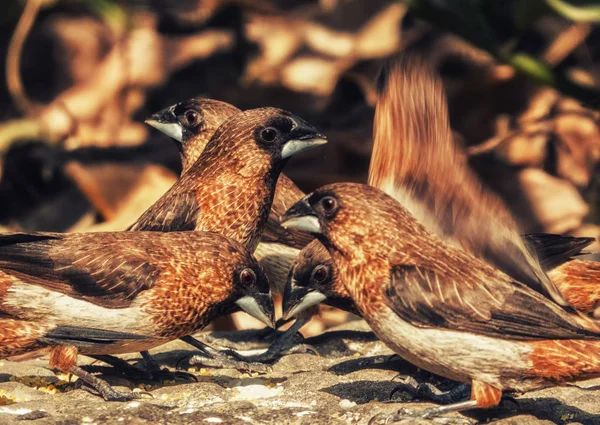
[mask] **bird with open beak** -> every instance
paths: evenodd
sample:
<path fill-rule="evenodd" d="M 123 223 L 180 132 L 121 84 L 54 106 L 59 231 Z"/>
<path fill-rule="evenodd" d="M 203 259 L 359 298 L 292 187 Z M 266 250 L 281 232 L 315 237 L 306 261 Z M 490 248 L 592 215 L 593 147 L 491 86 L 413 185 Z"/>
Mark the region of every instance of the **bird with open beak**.
<path fill-rule="evenodd" d="M 537 291 L 544 285 L 532 282 L 532 270 L 550 271 L 551 282 L 556 286 L 561 297 L 577 310 L 590 314 L 600 305 L 600 263 L 571 259 L 594 240 L 593 238 L 567 238 L 555 235 L 531 235 L 521 239 L 516 225 L 504 203 L 493 193 L 485 188 L 471 170 L 456 144 L 449 124 L 447 103 L 441 81 L 418 59 L 405 55 L 386 64 L 381 71 L 374 126 L 374 145 L 368 183 L 383 190 L 401 203 L 425 226 L 444 240 L 457 244 L 517 279 L 521 277 Z M 324 248 L 316 241 L 303 249 L 292 267 L 284 298 L 284 317 L 291 317 L 321 301 L 348 311 L 354 311 L 343 285 L 334 278 L 335 272 Z M 507 243 L 505 253 L 501 248 L 502 243 Z"/>
<path fill-rule="evenodd" d="M 211 99 L 193 98 L 166 108 L 152 115 L 146 122 L 175 140 L 179 150 L 182 163 L 182 175 L 185 175 L 200 156 L 211 137 L 220 125 L 241 110 L 227 103 Z M 283 229 L 280 225 L 280 218 L 289 206 L 306 195 L 282 172 L 277 183 L 272 206 L 259 245 L 254 253 L 267 274 L 273 288 L 274 296 L 282 296 L 291 265 L 302 248 L 313 240 L 312 236 L 304 232 Z M 256 356 L 246 357 L 240 356 L 240 359 L 253 362 L 266 362 L 274 360 L 294 345 L 296 331 L 306 323 L 318 311 L 317 307 L 300 315 L 294 325 L 272 343 L 268 351 Z M 203 183 L 199 180 L 194 180 L 199 186 Z"/>
<path fill-rule="evenodd" d="M 282 218 L 282 225 L 312 232 L 327 249 L 334 263 L 336 273 L 353 300 L 358 310 L 379 338 L 404 359 L 423 369 L 456 381 L 471 384 L 471 400 L 434 408 L 413 416 L 426 417 L 475 408 L 487 408 L 499 404 L 503 391 L 522 392 L 588 378 L 600 373 L 600 327 L 593 320 L 567 311 L 544 293 L 538 292 L 463 250 L 452 247 L 430 232 L 394 199 L 378 189 L 362 184 L 340 183 L 322 187 L 294 205 Z"/>
<path fill-rule="evenodd" d="M 107 355 L 121 354 L 147 350 L 201 329 L 218 317 L 242 310 L 272 327 L 274 319 L 274 307 L 267 278 L 255 259 L 240 243 L 214 233 L 202 232 L 115 232 L 71 234 L 39 233 L 28 234 L 22 233 L 0 235 L 0 359 L 21 360 L 49 354 L 51 367 L 76 375 L 108 401 L 122 401 L 140 398 L 140 393 L 118 391 L 105 382 L 77 366 L 77 355 L 82 354 L 104 361 Z"/>

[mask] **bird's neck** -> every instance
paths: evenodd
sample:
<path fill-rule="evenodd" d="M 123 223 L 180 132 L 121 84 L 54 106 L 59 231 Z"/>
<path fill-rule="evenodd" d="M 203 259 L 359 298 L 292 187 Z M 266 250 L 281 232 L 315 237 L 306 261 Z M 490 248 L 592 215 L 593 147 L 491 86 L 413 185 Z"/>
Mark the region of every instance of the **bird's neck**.
<path fill-rule="evenodd" d="M 389 263 L 386 256 L 379 253 L 372 255 L 367 250 L 363 250 L 360 246 L 356 246 L 352 249 L 342 250 L 331 244 L 327 247 L 331 255 L 335 265 L 337 281 L 341 282 L 362 315 L 368 314 L 368 310 L 374 308 L 383 302 L 383 287 L 389 275 Z"/>
<path fill-rule="evenodd" d="M 216 232 L 239 242 L 252 251 L 256 248 L 266 224 L 273 199 L 279 172 L 264 164 L 257 164 L 251 173 L 248 168 L 218 167 L 205 168 L 201 178 L 202 184 L 197 193 L 198 202 L 202 210 L 197 222 L 196 230 Z"/>

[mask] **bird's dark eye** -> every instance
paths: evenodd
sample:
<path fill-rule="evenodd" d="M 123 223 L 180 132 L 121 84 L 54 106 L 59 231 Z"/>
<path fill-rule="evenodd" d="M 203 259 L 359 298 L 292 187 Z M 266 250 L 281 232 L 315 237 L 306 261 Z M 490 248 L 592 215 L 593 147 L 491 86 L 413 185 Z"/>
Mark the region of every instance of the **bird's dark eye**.
<path fill-rule="evenodd" d="M 334 197 L 328 196 L 321 199 L 320 203 L 322 207 L 324 212 L 328 214 L 332 213 L 336 211 L 338 207 L 338 203 L 337 201 Z"/>
<path fill-rule="evenodd" d="M 246 268 L 247 269 L 243 269 L 240 273 L 240 280 L 242 284 L 247 285 L 252 285 L 256 283 L 256 275 L 252 269 Z"/>
<path fill-rule="evenodd" d="M 260 135 L 262 139 L 266 142 L 271 142 L 275 140 L 277 138 L 278 132 L 277 130 L 271 127 L 270 127 L 261 131 Z"/>
<path fill-rule="evenodd" d="M 184 113 L 184 117 L 188 125 L 194 126 L 195 125 L 200 121 L 200 116 L 196 111 L 192 110 L 189 110 Z"/>
<path fill-rule="evenodd" d="M 327 277 L 328 276 L 328 272 L 327 267 L 323 265 L 319 265 L 313 269 L 312 276 L 311 276 L 316 282 L 320 283 L 324 281 Z"/>

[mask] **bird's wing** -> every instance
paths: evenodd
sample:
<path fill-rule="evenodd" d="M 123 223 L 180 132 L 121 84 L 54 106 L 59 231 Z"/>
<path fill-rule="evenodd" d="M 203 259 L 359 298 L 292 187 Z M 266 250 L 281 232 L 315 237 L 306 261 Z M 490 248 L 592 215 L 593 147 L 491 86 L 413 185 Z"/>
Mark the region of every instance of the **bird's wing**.
<path fill-rule="evenodd" d="M 542 267 L 546 271 L 551 270 L 570 260 L 574 256 L 582 254 L 582 250 L 594 242 L 595 238 L 565 236 L 553 234 L 539 233 L 523 235 L 523 238 L 528 246 L 536 253 Z"/>
<path fill-rule="evenodd" d="M 441 269 L 435 269 L 410 265 L 396 265 L 391 268 L 390 279 L 385 291 L 386 304 L 401 318 L 415 326 L 467 332 L 505 339 L 532 340 L 547 339 L 600 339 L 600 334 L 579 326 L 575 317 L 568 314 L 559 306 L 526 286 L 511 281 L 504 277 L 480 276 L 475 280 L 470 273 L 456 273 Z"/>
<path fill-rule="evenodd" d="M 147 336 L 126 332 L 114 331 L 103 329 L 81 327 L 79 326 L 57 326 L 46 333 L 39 341 L 54 344 L 72 345 L 80 348 L 87 347 L 92 347 L 106 345 L 110 345 L 120 341 L 141 340 L 151 338 Z"/>
<path fill-rule="evenodd" d="M 369 171 L 369 184 L 383 190 L 398 200 L 427 227 L 443 239 L 456 241 L 465 249 L 519 281 L 544 294 L 563 306 L 569 305 L 543 270 L 538 260 L 525 246 L 516 223 L 509 210 L 497 195 L 482 184 L 478 177 L 470 168 L 465 154 L 456 143 L 451 129 L 446 98 L 442 82 L 420 61 L 405 55 L 398 59 L 389 61 L 382 71 L 379 81 L 379 91 L 374 122 L 374 145 Z"/>
<path fill-rule="evenodd" d="M 195 230 L 200 210 L 194 191 L 175 190 L 181 187 L 176 182 L 176 186 L 156 202 L 134 223 L 126 230 L 135 231 L 157 231 L 162 232 L 185 231 Z"/>
<path fill-rule="evenodd" d="M 121 232 L 121 234 L 52 234 L 48 233 L 0 235 L 0 270 L 10 275 L 17 277 L 20 281 L 37 285 L 103 306 L 118 307 L 128 305 L 138 293 L 152 287 L 160 275 L 160 270 L 148 262 L 149 257 L 142 244 L 132 242 L 133 233 Z"/>

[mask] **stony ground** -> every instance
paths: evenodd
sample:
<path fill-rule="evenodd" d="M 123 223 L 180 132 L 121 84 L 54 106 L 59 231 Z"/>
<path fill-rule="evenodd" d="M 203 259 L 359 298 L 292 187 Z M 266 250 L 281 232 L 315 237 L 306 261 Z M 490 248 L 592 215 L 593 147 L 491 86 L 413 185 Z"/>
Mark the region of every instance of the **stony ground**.
<path fill-rule="evenodd" d="M 309 341 L 323 355 L 299 354 L 287 356 L 272 366 L 272 372 L 260 375 L 249 374 L 230 369 L 199 369 L 195 373 L 199 382 L 135 382 L 106 374 L 102 377 L 121 389 L 145 388 L 155 397 L 132 402 L 107 402 L 78 387 L 77 383 L 66 383 L 49 370 L 45 359 L 16 363 L 6 361 L 0 362 L 0 425 L 21 424 L 25 421 L 36 424 L 90 425 L 97 424 L 249 424 L 366 424 L 373 415 L 384 412 L 394 412 L 402 407 L 418 411 L 432 404 L 411 400 L 408 393 L 398 392 L 391 402 L 388 397 L 397 384 L 390 380 L 399 372 L 440 383 L 396 358 L 390 358 L 388 349 L 375 339 L 362 322 L 352 322 L 343 329 L 326 333 Z M 469 414 L 468 418 L 475 422 L 503 425 L 600 424 L 600 390 L 565 387 L 538 391 L 520 397 L 517 404 L 507 402 L 500 408 L 483 413 Z M 191 352 L 185 344 L 176 342 L 156 350 L 158 361 L 171 367 Z M 240 337 L 239 332 L 219 335 L 199 334 L 200 338 L 223 344 Z M 404 420 L 404 425 L 435 423 L 428 421 Z M 586 381 L 586 387 L 599 382 Z"/>

